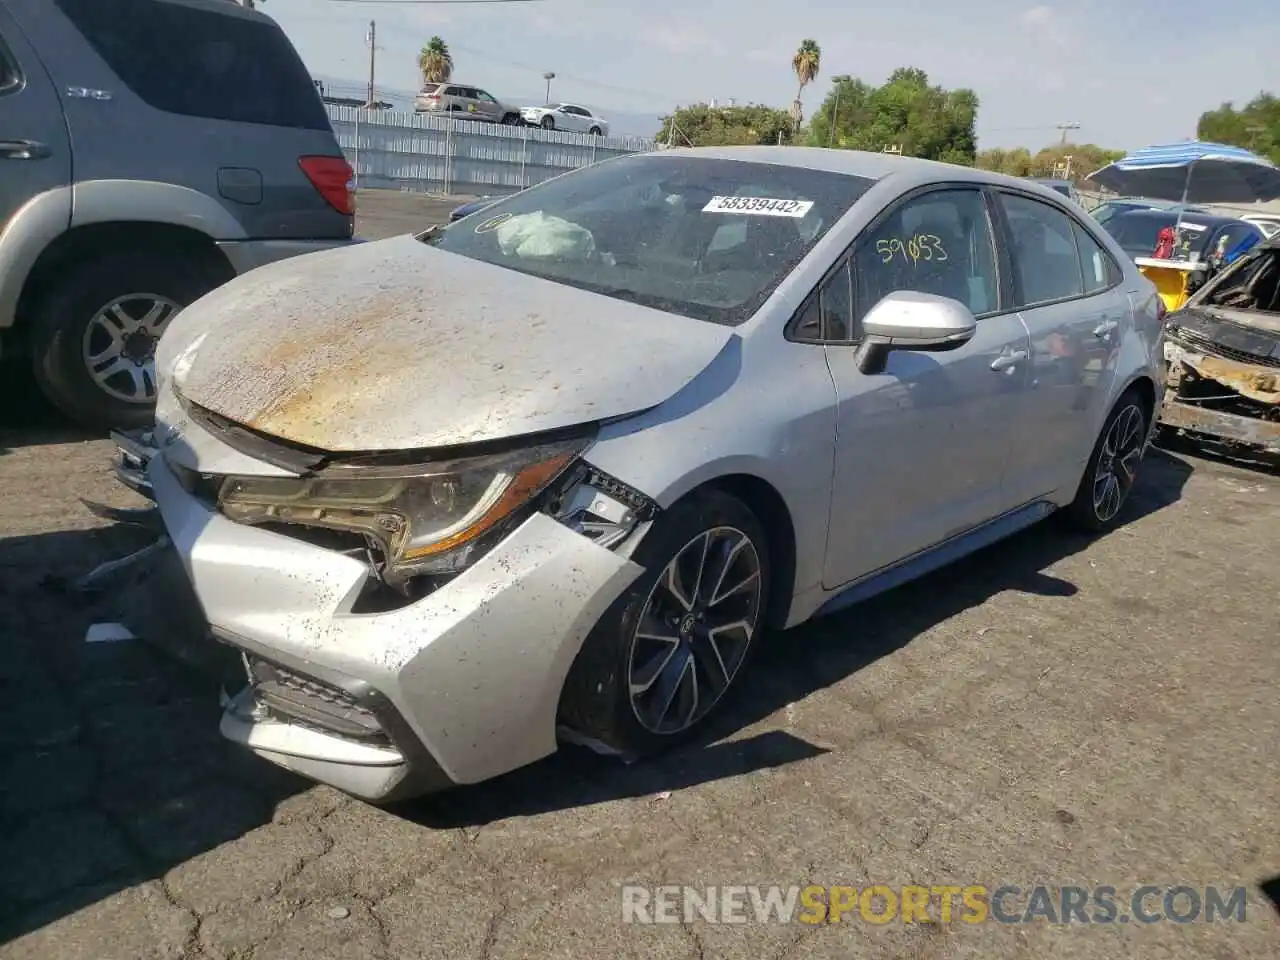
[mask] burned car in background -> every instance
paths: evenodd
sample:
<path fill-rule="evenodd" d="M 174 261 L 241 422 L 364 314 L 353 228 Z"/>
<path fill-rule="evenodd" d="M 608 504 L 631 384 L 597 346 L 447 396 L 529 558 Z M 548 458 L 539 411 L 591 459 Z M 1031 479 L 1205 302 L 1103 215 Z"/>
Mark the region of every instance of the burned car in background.
<path fill-rule="evenodd" d="M 1271 238 L 1230 265 L 1197 292 L 1184 308 L 1168 315 L 1164 353 L 1168 366 L 1166 393 L 1160 417 L 1161 426 L 1245 456 L 1280 456 L 1280 238 Z"/>

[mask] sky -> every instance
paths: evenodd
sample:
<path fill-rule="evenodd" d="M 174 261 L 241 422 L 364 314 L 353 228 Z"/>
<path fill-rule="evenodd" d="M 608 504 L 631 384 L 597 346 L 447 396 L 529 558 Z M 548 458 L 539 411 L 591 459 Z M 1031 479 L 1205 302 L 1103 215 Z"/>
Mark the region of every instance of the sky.
<path fill-rule="evenodd" d="M 846 73 L 877 84 L 899 65 L 919 67 L 944 88 L 971 87 L 980 99 L 977 129 L 981 147 L 1044 146 L 1058 140 L 1057 123 L 1080 123 L 1068 139 L 1121 149 L 1193 137 L 1199 114 L 1230 100 L 1241 106 L 1263 89 L 1280 87 L 1273 54 L 1280 45 L 1280 3 L 1270 0 L 1050 0 L 782 0 L 538 0 L 534 2 L 427 5 L 395 0 L 259 0 L 259 8 L 282 24 L 314 75 L 363 83 L 368 79 L 367 23 L 377 21 L 377 86 L 412 91 L 421 83 L 415 65 L 417 50 L 435 33 L 452 48 L 456 79 L 484 87 L 496 96 L 542 101 L 545 71 L 555 71 L 551 98 L 581 102 L 610 117 L 617 133 L 652 134 L 643 115 L 658 116 L 681 104 L 729 99 L 787 107 L 797 91 L 789 63 L 801 39 L 814 38 L 822 49 L 821 74 L 802 97 L 807 115 L 823 101 L 832 76 Z"/>

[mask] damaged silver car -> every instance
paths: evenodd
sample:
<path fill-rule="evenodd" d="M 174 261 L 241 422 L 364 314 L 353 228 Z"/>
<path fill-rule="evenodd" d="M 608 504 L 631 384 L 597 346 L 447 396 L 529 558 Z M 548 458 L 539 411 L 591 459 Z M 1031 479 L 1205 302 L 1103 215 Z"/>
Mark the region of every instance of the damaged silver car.
<path fill-rule="evenodd" d="M 1271 460 L 1280 454 L 1280 236 L 1266 241 L 1233 263 L 1193 295 L 1186 306 L 1168 316 L 1164 350 L 1168 368 L 1168 390 L 1159 416 L 1161 426 L 1241 458 Z"/>
<path fill-rule="evenodd" d="M 448 226 L 265 267 L 230 283 L 180 313 L 158 347 L 158 422 L 149 437 L 122 437 L 121 477 L 153 498 L 214 637 L 242 652 L 248 683 L 225 707 L 221 732 L 278 764 L 376 802 L 491 778 L 550 754 L 565 739 L 629 757 L 653 752 L 699 729 L 737 687 L 764 630 L 787 628 L 915 577 L 1063 510 L 1090 531 L 1113 526 L 1135 478 L 1163 392 L 1158 297 L 1123 252 L 1080 209 L 1040 186 L 982 171 L 878 154 L 770 147 L 681 150 L 618 158 L 556 178 Z"/>

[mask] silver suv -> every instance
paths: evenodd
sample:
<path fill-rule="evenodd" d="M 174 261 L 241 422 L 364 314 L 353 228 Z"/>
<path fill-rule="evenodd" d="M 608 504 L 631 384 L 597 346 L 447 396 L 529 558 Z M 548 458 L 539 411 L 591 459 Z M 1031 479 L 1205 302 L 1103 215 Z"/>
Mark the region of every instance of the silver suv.
<path fill-rule="evenodd" d="M 452 82 L 442 83 L 426 83 L 415 98 L 414 109 L 417 114 L 447 114 L 460 119 L 469 119 L 511 125 L 523 125 L 520 109 L 503 103 L 481 88 Z"/>
<path fill-rule="evenodd" d="M 153 359 L 155 343 L 175 313 L 226 280 L 269 261 L 352 242 L 354 205 L 350 168 L 342 155 L 313 82 L 289 40 L 270 17 L 221 0 L 0 0 L 0 344 L 6 354 L 25 354 L 45 395 L 74 420 L 95 428 L 149 423 L 157 390 Z"/>

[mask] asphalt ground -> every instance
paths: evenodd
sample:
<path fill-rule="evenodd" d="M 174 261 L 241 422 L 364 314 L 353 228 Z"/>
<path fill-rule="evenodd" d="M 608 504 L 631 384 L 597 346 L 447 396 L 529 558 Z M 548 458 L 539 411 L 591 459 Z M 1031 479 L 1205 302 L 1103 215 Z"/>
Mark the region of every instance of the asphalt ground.
<path fill-rule="evenodd" d="M 85 596 L 71 585 L 80 574 L 143 543 L 141 533 L 97 519 L 78 498 L 126 506 L 139 502 L 110 477 L 108 441 L 82 435 L 10 382 L 0 435 L 0 958 L 58 958 L 685 958 L 1272 958 L 1280 954 L 1280 925 L 1262 887 L 1280 873 L 1280 709 L 1279 477 L 1186 451 L 1150 453 L 1119 530 L 1098 539 L 1066 533 L 1052 521 L 867 604 L 772 638 L 728 715 L 706 738 L 658 761 L 628 766 L 572 749 L 498 781 L 382 811 L 284 773 L 219 740 L 216 678 L 174 655 L 163 637 L 88 644 L 85 631 L 135 602 L 137 585 Z M 713 923 L 698 916 L 677 923 L 624 923 L 623 885 L 661 885 L 778 885 L 1020 887 L 1004 901 L 1004 915 L 1022 913 L 1036 885 L 1117 888 L 1115 923 L 970 923 L 930 907 L 931 923 L 870 922 L 886 909 L 882 896 L 827 923 Z M 1245 889 L 1245 920 L 1138 923 L 1128 898 L 1139 886 Z M 455 203 L 362 196 L 359 232 L 369 236 L 415 229 Z M 1143 901 L 1158 916 L 1163 888 Z M 1189 893 L 1174 908 L 1187 916 Z"/>

